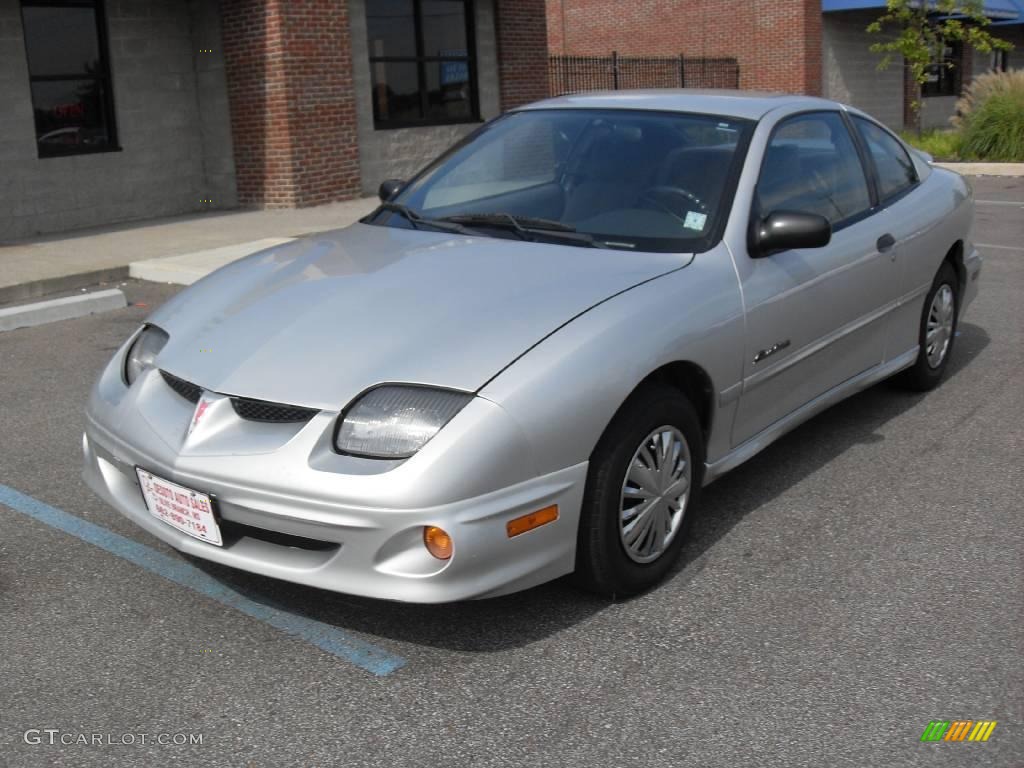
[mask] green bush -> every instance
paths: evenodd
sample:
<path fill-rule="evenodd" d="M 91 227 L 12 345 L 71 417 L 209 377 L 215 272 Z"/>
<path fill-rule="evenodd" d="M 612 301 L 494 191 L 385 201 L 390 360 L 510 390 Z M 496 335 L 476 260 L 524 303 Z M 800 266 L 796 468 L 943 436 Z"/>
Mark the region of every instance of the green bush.
<path fill-rule="evenodd" d="M 1024 70 L 1012 70 L 1004 73 L 988 73 L 977 78 L 957 105 L 957 115 L 954 121 L 960 128 L 962 134 L 961 153 L 965 159 L 1004 162 L 1024 161 Z"/>
<path fill-rule="evenodd" d="M 1018 94 L 1001 94 L 992 96 L 973 112 L 966 122 L 963 139 L 963 150 L 965 155 L 989 161 L 1004 162 L 1024 162 L 1024 91 Z"/>
<path fill-rule="evenodd" d="M 955 113 L 950 119 L 951 125 L 957 129 L 962 129 L 967 118 L 991 96 L 1009 92 L 1020 92 L 1024 87 L 1024 70 L 1015 69 L 1004 72 L 986 72 L 974 78 L 958 100 L 955 106 Z"/>
<path fill-rule="evenodd" d="M 962 137 L 958 131 L 950 130 L 933 130 L 918 134 L 912 131 L 908 131 L 901 133 L 902 138 L 912 146 L 926 152 L 938 161 L 957 161 L 961 159 L 961 149 Z"/>

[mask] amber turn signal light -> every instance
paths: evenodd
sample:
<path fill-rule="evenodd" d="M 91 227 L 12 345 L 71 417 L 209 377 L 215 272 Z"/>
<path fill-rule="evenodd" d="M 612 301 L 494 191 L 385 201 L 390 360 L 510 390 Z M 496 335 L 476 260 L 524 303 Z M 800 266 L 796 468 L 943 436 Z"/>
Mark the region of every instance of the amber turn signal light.
<path fill-rule="evenodd" d="M 552 505 L 542 509 L 514 519 L 508 522 L 506 526 L 508 537 L 512 538 L 558 519 L 558 505 Z"/>
<path fill-rule="evenodd" d="M 423 538 L 425 546 L 431 555 L 440 560 L 447 560 L 451 558 L 453 548 L 451 536 L 441 528 L 434 526 L 425 526 L 423 530 Z"/>

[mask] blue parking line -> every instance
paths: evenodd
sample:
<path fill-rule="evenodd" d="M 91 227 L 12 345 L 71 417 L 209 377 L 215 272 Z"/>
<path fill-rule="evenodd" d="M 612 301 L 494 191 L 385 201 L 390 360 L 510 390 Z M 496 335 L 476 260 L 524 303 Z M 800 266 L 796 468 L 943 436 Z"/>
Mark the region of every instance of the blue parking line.
<path fill-rule="evenodd" d="M 0 483 L 0 503 L 16 511 L 87 542 L 177 584 L 188 588 L 308 642 L 377 676 L 386 676 L 405 665 L 405 660 L 333 626 L 293 614 L 249 599 L 190 564 L 170 557 L 149 547 L 49 505 Z"/>

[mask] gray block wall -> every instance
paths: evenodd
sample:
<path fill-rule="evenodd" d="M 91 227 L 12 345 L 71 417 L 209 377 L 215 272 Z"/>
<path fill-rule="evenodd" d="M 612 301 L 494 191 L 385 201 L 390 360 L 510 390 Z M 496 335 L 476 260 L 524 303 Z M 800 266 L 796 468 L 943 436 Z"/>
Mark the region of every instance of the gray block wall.
<path fill-rule="evenodd" d="M 852 11 L 823 14 L 823 95 L 863 110 L 896 131 L 903 128 L 903 66 L 901 57 L 894 60 L 886 70 L 880 71 L 877 67 L 880 57 L 868 49 L 874 38 L 866 33 L 865 29 L 878 15 L 878 11 Z"/>
<path fill-rule="evenodd" d="M 950 128 L 949 118 L 955 113 L 955 107 L 958 97 L 954 96 L 933 96 L 921 99 L 921 112 L 920 116 L 921 128 L 925 130 Z"/>
<path fill-rule="evenodd" d="M 362 186 L 365 194 L 375 194 L 381 181 L 390 178 L 408 179 L 447 148 L 480 125 L 476 123 L 397 129 L 375 130 L 373 123 L 372 89 L 367 37 L 366 0 L 349 0 L 349 12 L 354 85 L 357 98 L 357 128 Z M 484 121 L 500 115 L 496 32 L 494 0 L 479 0 L 474 4 L 480 112 Z"/>
<path fill-rule="evenodd" d="M 220 3 L 216 0 L 189 0 L 188 6 L 191 26 L 192 50 L 200 52 L 195 57 L 195 82 L 203 171 L 202 186 L 206 197 L 214 201 L 206 207 L 231 208 L 238 205 L 229 106 L 222 44 Z"/>
<path fill-rule="evenodd" d="M 120 151 L 64 157 L 38 158 L 19 0 L 0 0 L 0 242 L 39 234 L 235 205 L 234 175 L 219 28 L 219 12 L 216 2 L 165 0 L 111 0 L 106 3 L 110 62 Z M 200 48 L 211 48 L 213 53 L 199 53 Z"/>

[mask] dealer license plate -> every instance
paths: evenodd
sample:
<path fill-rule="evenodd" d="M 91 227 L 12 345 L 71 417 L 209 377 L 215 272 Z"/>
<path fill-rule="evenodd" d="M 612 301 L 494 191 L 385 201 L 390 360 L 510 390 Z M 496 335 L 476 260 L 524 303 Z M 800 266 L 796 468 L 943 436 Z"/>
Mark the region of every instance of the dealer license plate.
<path fill-rule="evenodd" d="M 213 502 L 210 496 L 161 478 L 147 471 L 137 467 L 137 472 L 143 496 L 149 512 L 156 518 L 189 535 L 208 543 L 218 546 L 223 546 L 221 534 L 213 508 Z"/>

